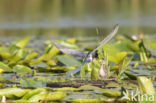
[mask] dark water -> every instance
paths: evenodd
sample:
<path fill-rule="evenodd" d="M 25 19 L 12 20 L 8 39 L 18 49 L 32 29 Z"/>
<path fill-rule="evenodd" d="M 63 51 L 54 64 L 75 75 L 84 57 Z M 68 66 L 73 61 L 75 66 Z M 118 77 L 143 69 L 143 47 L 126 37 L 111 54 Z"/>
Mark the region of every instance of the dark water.
<path fill-rule="evenodd" d="M 135 34 L 141 32 L 148 34 L 155 34 L 156 30 L 156 5 L 155 7 L 156 1 L 154 0 L 0 0 L 0 35 L 2 36 L 25 35 L 38 35 L 67 36 L 83 36 L 81 35 L 89 36 L 87 35 L 95 36 L 96 32 L 95 27 L 104 27 L 104 33 L 108 33 L 112 27 L 116 24 L 120 24 L 121 28 L 120 27 L 119 33 L 128 34 Z"/>

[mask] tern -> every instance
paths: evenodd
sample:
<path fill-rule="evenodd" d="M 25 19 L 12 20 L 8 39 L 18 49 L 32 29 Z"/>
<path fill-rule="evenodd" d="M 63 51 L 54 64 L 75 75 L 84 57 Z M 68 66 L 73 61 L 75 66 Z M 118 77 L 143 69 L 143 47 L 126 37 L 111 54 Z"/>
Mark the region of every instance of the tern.
<path fill-rule="evenodd" d="M 62 52 L 75 57 L 78 58 L 84 59 L 84 63 L 83 61 L 82 65 L 75 69 L 67 72 L 67 76 L 70 77 L 72 73 L 74 75 L 79 74 L 81 69 L 85 63 L 89 63 L 87 64 L 92 63 L 90 62 L 94 59 L 92 58 L 95 58 L 96 52 L 98 49 L 99 48 L 104 44 L 105 44 L 113 38 L 117 32 L 119 27 L 118 23 L 117 25 L 115 25 L 114 29 L 109 33 L 97 47 L 92 51 L 87 53 L 82 51 L 80 51 L 66 47 L 60 44 L 55 41 L 53 41 L 54 45 Z"/>

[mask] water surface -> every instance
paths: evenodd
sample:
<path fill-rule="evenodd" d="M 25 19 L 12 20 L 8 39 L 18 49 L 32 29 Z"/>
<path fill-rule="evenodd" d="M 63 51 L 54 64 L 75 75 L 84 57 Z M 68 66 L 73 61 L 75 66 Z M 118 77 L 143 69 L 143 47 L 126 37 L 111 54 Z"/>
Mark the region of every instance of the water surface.
<path fill-rule="evenodd" d="M 156 12 L 156 5 L 155 7 L 156 1 L 154 0 L 12 0 L 14 1 L 6 0 L 0 0 L 0 35 L 2 36 L 10 35 L 8 36 L 17 35 L 50 35 L 54 36 L 58 35 L 69 36 L 83 36 L 81 35 L 89 36 L 87 35 L 95 36 L 96 32 L 95 27 L 103 27 L 105 34 L 109 32 L 112 27 L 116 24 L 120 24 L 121 28 L 120 27 L 119 33 L 126 34 L 136 34 L 142 32 L 146 34 L 155 34 L 156 30 L 156 15 L 155 10 Z"/>

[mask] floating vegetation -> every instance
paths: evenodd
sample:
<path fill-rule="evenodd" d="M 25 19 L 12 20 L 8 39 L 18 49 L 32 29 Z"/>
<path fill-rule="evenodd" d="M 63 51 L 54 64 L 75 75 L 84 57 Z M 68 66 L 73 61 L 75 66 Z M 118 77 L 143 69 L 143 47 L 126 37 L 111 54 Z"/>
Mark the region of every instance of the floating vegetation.
<path fill-rule="evenodd" d="M 116 37 L 116 41 L 109 44 L 104 44 L 99 47 L 96 51 L 96 56 L 89 62 L 83 62 L 87 59 L 77 58 L 78 56 L 82 57 L 92 51 L 77 52 L 79 53 L 83 53 L 83 55 L 80 54 L 75 56 L 74 51 L 75 50 L 77 51 L 81 49 L 76 44 L 76 39 L 60 40 L 57 41 L 57 46 L 51 41 L 44 42 L 45 48 L 42 53 L 38 49 L 34 48 L 28 48 L 27 45 L 31 37 L 28 37 L 13 41 L 13 42 L 6 46 L 5 43 L 1 43 L 0 50 L 0 98 L 2 98 L 3 102 L 6 101 L 16 103 L 25 103 L 38 102 L 42 103 L 54 101 L 64 102 L 85 103 L 91 103 L 112 102 L 116 103 L 135 102 L 146 102 L 155 103 L 156 101 L 155 91 L 156 83 L 155 77 L 156 75 L 156 56 L 155 39 L 149 40 L 145 37 L 138 38 L 134 40 L 132 37 L 127 37 L 122 36 Z M 58 44 L 64 48 L 71 48 L 72 54 L 64 52 L 58 48 Z M 77 70 L 80 72 L 73 75 L 67 75 L 72 70 Z M 90 50 L 85 48 L 84 50 Z"/>

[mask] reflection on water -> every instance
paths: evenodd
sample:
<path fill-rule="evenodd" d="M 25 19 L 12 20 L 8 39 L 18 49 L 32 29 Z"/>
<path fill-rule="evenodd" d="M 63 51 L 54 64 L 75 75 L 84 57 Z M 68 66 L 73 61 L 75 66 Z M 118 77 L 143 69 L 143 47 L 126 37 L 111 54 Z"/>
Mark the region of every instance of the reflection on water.
<path fill-rule="evenodd" d="M 5 36 L 6 35 L 18 35 L 27 34 L 31 35 L 33 34 L 37 35 L 50 34 L 58 34 L 75 35 L 73 36 L 82 35 L 96 35 L 95 27 L 104 27 L 105 32 L 107 33 L 113 25 L 119 23 L 121 26 L 119 33 L 128 33 L 128 34 L 141 32 L 150 33 L 156 33 L 156 15 L 155 10 L 156 12 L 156 5 L 155 7 L 156 1 L 154 0 L 10 0 L 0 0 L 0 34 Z"/>

